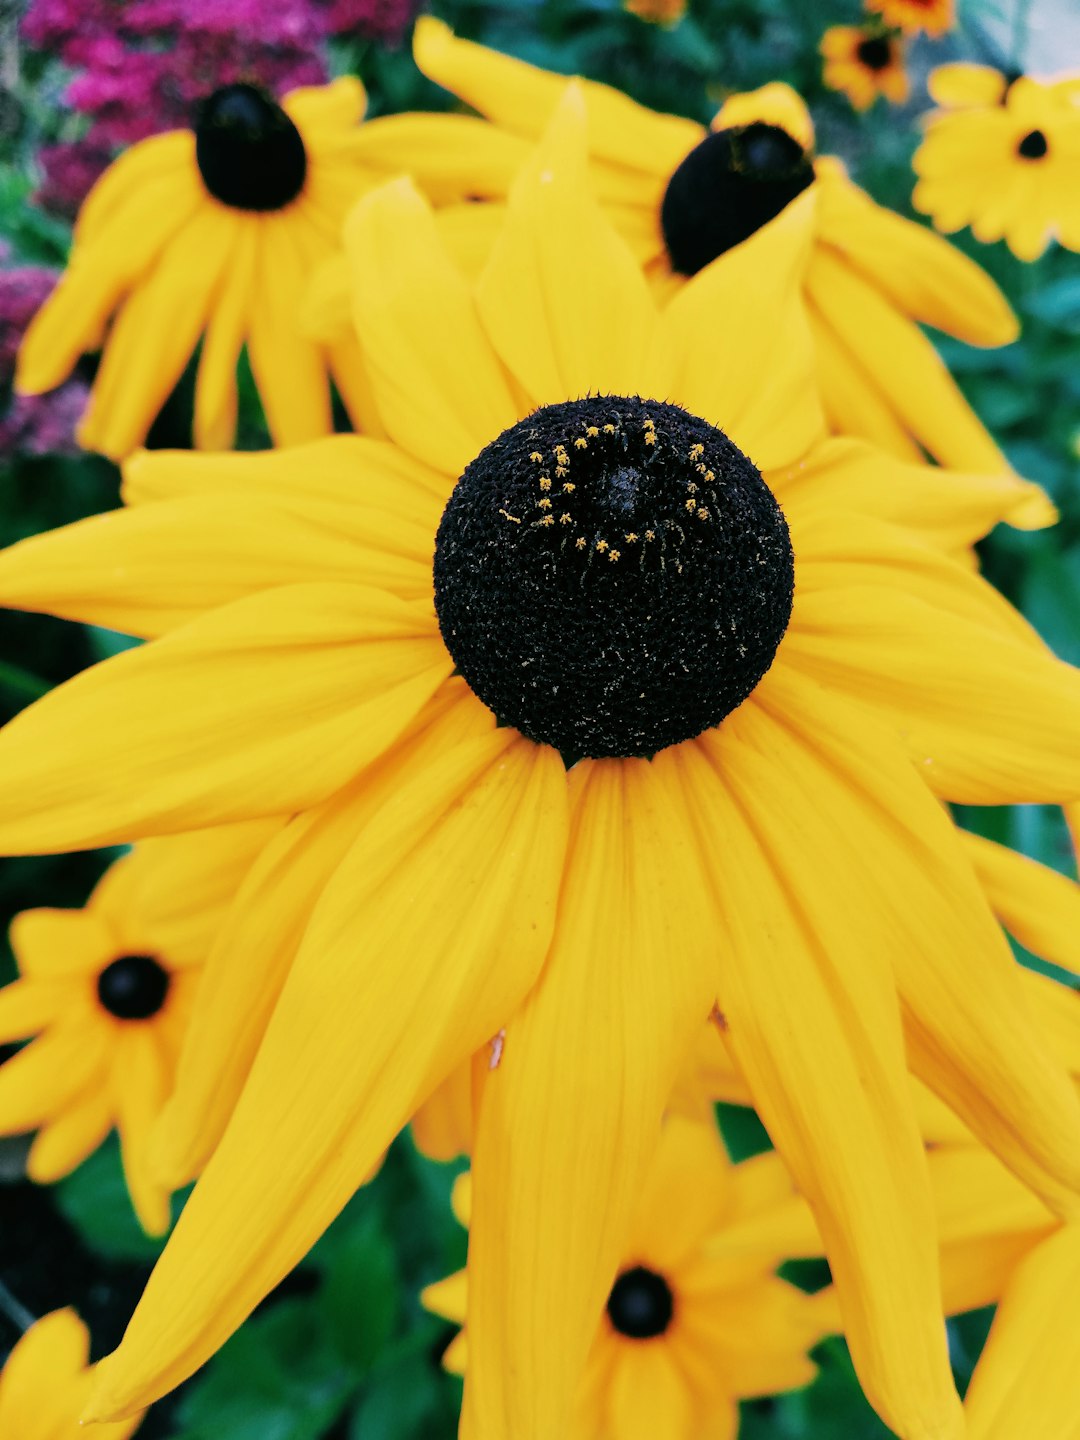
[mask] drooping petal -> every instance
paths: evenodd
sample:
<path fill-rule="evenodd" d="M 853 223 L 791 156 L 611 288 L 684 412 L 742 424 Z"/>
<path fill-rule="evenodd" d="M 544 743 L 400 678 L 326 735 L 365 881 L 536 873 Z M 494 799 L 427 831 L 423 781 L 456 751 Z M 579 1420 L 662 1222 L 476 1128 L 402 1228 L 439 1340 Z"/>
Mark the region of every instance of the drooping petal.
<path fill-rule="evenodd" d="M 0 1134 L 15 1134 L 31 1130 L 56 1116 L 101 1078 L 97 1073 L 105 1052 L 106 1038 L 103 1027 L 69 1022 L 57 1025 L 25 1046 L 0 1066 Z"/>
<path fill-rule="evenodd" d="M 206 1359 L 317 1239 L 415 1108 L 445 1075 L 500 1027 L 536 977 L 549 942 L 565 837 L 565 777 L 559 756 L 504 729 L 454 747 L 411 775 L 356 840 L 323 894 L 231 1123 L 187 1204 L 118 1352 L 101 1364 L 95 1415 L 123 1415 L 175 1385 Z"/>
<path fill-rule="evenodd" d="M 612 1367 L 607 1396 L 607 1431 L 623 1440 L 687 1440 L 691 1434 L 692 1410 L 690 1389 L 674 1362 L 671 1347 L 665 1344 L 645 1342 L 621 1347 Z"/>
<path fill-rule="evenodd" d="M 12 982 L 0 989 L 0 1044 L 27 1039 L 51 1023 L 63 1007 L 66 997 L 66 987 L 43 981 L 30 981 L 22 979 Z"/>
<path fill-rule="evenodd" d="M 824 420 L 813 379 L 813 349 L 801 295 L 801 283 L 812 241 L 814 193 L 805 193 L 743 243 L 726 252 L 683 286 L 661 314 L 653 388 L 728 433 L 762 470 L 796 463 L 824 433 Z"/>
<path fill-rule="evenodd" d="M 363 126 L 349 146 L 351 154 L 388 178 L 409 173 L 426 196 L 439 206 L 483 196 L 485 200 L 505 197 L 530 150 L 527 141 L 477 117 L 454 113 L 443 114 L 409 113 L 378 117 Z"/>
<path fill-rule="evenodd" d="M 503 228 L 477 286 L 477 303 L 483 324 L 501 358 L 535 404 L 547 404 L 597 393 L 636 394 L 654 326 L 654 309 L 642 270 L 601 211 L 591 191 L 587 167 L 585 99 L 579 86 L 573 83 L 565 92 L 536 151 L 513 186 Z"/>
<path fill-rule="evenodd" d="M 227 282 L 223 285 L 209 316 L 196 375 L 194 405 L 193 434 L 196 447 L 205 450 L 224 450 L 231 446 L 235 437 L 238 403 L 236 371 L 240 353 L 248 329 L 251 306 L 260 302 L 255 294 L 260 230 L 256 223 L 238 226 L 229 258 Z"/>
<path fill-rule="evenodd" d="M 1080 1209 L 1080 1102 L 1069 1078 L 1030 1016 L 1020 973 L 968 865 L 949 819 L 926 791 L 895 741 L 878 731 L 867 718 L 803 679 L 794 685 L 779 666 L 759 692 L 773 724 L 762 726 L 759 748 L 765 753 L 795 737 L 807 767 L 818 771 L 814 782 L 822 814 L 820 848 L 868 910 L 859 923 L 859 941 L 892 968 L 903 1005 L 905 1031 L 912 1067 L 1021 1178 L 1063 1214 Z"/>
<path fill-rule="evenodd" d="M 115 938 L 109 926 L 89 909 L 73 910 L 42 907 L 20 912 L 13 918 L 9 939 L 21 973 L 32 980 L 50 982 L 94 975 L 115 953 Z"/>
<path fill-rule="evenodd" d="M 981 885 L 995 913 L 1012 935 L 1031 952 L 1080 976 L 1080 886 L 1059 873 L 1025 856 L 977 835 L 964 835 L 964 845 L 975 867 Z"/>
<path fill-rule="evenodd" d="M 425 74 L 507 129 L 534 139 L 541 134 L 563 96 L 568 80 L 491 49 L 454 36 L 445 24 L 428 15 L 418 19 L 413 40 L 416 62 Z M 637 171 L 667 176 L 704 136 L 702 127 L 682 118 L 649 111 L 619 91 L 604 85 L 583 81 L 590 126 L 590 149 L 598 156 Z"/>
<path fill-rule="evenodd" d="M 169 1193 L 154 1176 L 149 1161 L 150 1131 L 164 1103 L 168 1082 L 162 1052 L 151 1026 L 133 1024 L 121 1028 L 113 1043 L 112 1077 L 125 1180 L 140 1224 L 151 1235 L 165 1234 L 170 1224 Z"/>
<path fill-rule="evenodd" d="M 469 693 L 462 680 L 449 680 L 426 706 L 403 738 L 349 787 L 309 814 L 295 817 L 265 849 L 244 880 L 209 957 L 185 1040 L 174 1090 L 157 1131 L 154 1159 L 162 1178 L 176 1189 L 198 1175 L 226 1128 L 321 893 L 357 837 L 415 771 L 464 740 L 491 734 L 495 717 Z"/>
<path fill-rule="evenodd" d="M 786 744 L 755 703 L 760 690 L 719 729 L 683 748 L 687 790 L 699 800 L 702 846 L 717 857 L 710 874 L 724 916 L 719 987 L 727 1038 L 748 1080 L 761 1116 L 815 1213 L 838 1286 L 855 1362 L 865 1391 L 890 1426 L 909 1440 L 938 1440 L 960 1434 L 961 1416 L 947 1361 L 926 1163 L 911 1104 L 895 986 L 884 957 L 867 939 L 881 927 L 873 905 L 835 863 L 824 778 L 813 758 Z"/>
<path fill-rule="evenodd" d="M 640 1188 L 658 1139 L 661 1114 L 678 1070 L 712 1004 L 714 921 L 701 884 L 699 859 L 668 749 L 652 761 L 585 761 L 571 771 L 573 816 L 558 922 L 542 980 L 507 1029 L 499 1062 L 486 1078 L 479 1106 L 473 1165 L 473 1210 L 469 1259 L 469 1357 L 462 1435 L 542 1440 L 565 1432 L 593 1334 L 623 1254 Z"/>
<path fill-rule="evenodd" d="M 126 651 L 69 681 L 15 718 L 0 735 L 0 843 L 8 853 L 46 853 L 294 811 L 326 798 L 390 745 L 441 682 L 451 666 L 428 611 L 366 587 L 313 584 L 281 587 L 237 602 L 141 648 Z"/>
<path fill-rule="evenodd" d="M 1080 1408 L 1077 1404 L 1077 1376 L 1080 1371 L 1080 1326 L 1077 1322 L 1077 1296 L 1080 1291 L 1080 1225 L 1070 1225 L 1046 1240 L 1022 1262 L 1007 1286 L 966 1398 L 969 1440 L 1011 1440 L 1017 1436 L 1040 1436 L 1055 1440 L 1075 1440 L 1080 1434 Z"/>
<path fill-rule="evenodd" d="M 405 450 L 455 480 L 471 459 L 489 442 L 518 418 L 503 370 L 482 328 L 470 288 L 443 248 L 429 207 L 410 182 L 402 179 L 383 186 L 360 201 L 345 224 L 345 247 L 351 265 L 354 320 L 386 430 Z"/>
<path fill-rule="evenodd" d="M 27 1160 L 27 1175 L 37 1183 L 50 1184 L 65 1176 L 93 1152 L 109 1133 L 114 1121 L 112 1097 L 107 1085 L 102 1081 L 82 1099 L 75 1102 L 41 1127 L 31 1145 Z"/>

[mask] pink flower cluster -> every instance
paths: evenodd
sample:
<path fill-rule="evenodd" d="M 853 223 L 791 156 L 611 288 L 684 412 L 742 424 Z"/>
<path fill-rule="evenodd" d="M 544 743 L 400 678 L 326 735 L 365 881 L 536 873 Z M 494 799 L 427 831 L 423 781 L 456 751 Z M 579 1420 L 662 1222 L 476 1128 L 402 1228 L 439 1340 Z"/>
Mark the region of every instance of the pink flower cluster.
<path fill-rule="evenodd" d="M 91 120 L 83 139 L 48 148 L 41 157 L 46 177 L 38 202 L 70 214 L 116 150 L 155 132 L 189 125 L 198 102 L 219 86 L 244 81 L 261 84 L 274 94 L 327 79 L 327 36 L 350 33 L 387 40 L 400 40 L 416 9 L 415 0 L 278 0 L 270 7 L 261 0 L 31 0 L 23 22 L 23 36 L 33 47 L 55 56 L 76 73 L 65 93 L 66 104 Z"/>
<path fill-rule="evenodd" d="M 12 395 L 6 407 L 0 399 L 0 453 L 7 454 L 75 454 L 79 450 L 73 433 L 86 405 L 88 388 L 80 379 L 71 379 L 54 391 L 41 396 L 27 397 Z M 29 321 L 56 284 L 57 272 L 39 267 L 0 268 L 0 393 L 9 392 L 18 348 Z M 0 261 L 6 260 L 6 254 L 0 253 Z"/>

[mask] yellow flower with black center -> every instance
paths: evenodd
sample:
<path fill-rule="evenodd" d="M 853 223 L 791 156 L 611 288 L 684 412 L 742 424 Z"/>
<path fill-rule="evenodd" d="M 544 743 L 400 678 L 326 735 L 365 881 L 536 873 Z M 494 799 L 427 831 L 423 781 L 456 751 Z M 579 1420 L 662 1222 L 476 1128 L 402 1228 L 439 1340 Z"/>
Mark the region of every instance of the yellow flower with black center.
<path fill-rule="evenodd" d="M 14 1346 L 0 1374 L 0 1435 L 16 1440 L 77 1440 L 87 1432 L 80 1427 L 79 1418 L 93 1385 L 93 1370 L 88 1366 L 89 1340 L 87 1329 L 72 1309 L 57 1310 L 35 1322 Z M 96 1433 L 104 1440 L 125 1440 L 137 1430 L 143 1418 L 139 1413 L 129 1419 L 99 1427 Z"/>
<path fill-rule="evenodd" d="M 32 1040 L 0 1068 L 0 1134 L 38 1131 L 29 1151 L 28 1174 L 41 1184 L 55 1181 L 79 1165 L 115 1126 L 119 1132 L 126 1182 L 139 1220 L 149 1233 L 162 1234 L 170 1223 L 169 1191 L 153 1172 L 150 1134 L 170 1091 L 199 968 L 244 867 L 268 832 L 266 823 L 256 822 L 191 836 L 150 841 L 111 866 L 82 910 L 38 909 L 22 912 L 12 921 L 11 942 L 21 977 L 0 990 L 0 1041 Z"/>
<path fill-rule="evenodd" d="M 866 8 L 879 15 L 885 26 L 898 29 L 906 34 L 924 33 L 937 37 L 951 29 L 955 22 L 955 0 L 866 0 Z"/>
<path fill-rule="evenodd" d="M 978 240 L 988 243 L 1003 239 L 1018 258 L 1033 262 L 1053 239 L 1071 250 L 1080 250 L 1080 106 L 1076 102 L 1080 82 L 1069 78 L 1045 84 L 1024 75 L 1013 81 L 987 66 L 950 65 L 937 68 L 929 77 L 929 90 L 940 108 L 930 113 L 924 138 L 912 161 L 918 178 L 912 202 L 947 234 L 968 226 Z"/>
<path fill-rule="evenodd" d="M 846 95 L 854 108 L 861 111 L 866 110 L 881 96 L 893 104 L 903 104 L 910 95 L 910 84 L 905 64 L 905 45 L 901 35 L 875 27 L 837 25 L 829 28 L 822 37 L 819 49 L 824 60 L 823 79 L 825 85 Z"/>
<path fill-rule="evenodd" d="M 919 325 L 924 323 L 976 345 L 1000 345 L 1016 339 L 1017 323 L 1005 299 L 981 269 L 930 231 L 878 206 L 848 178 L 839 159 L 812 156 L 814 129 L 807 107 L 790 87 L 775 83 L 725 102 L 710 130 L 685 119 L 648 110 L 606 85 L 581 81 L 589 113 L 590 171 L 605 213 L 635 250 L 660 298 L 672 297 L 701 268 L 733 249 L 809 190 L 814 241 L 807 252 L 802 287 L 816 349 L 816 369 L 830 425 L 836 433 L 866 437 L 902 456 L 921 460 L 924 450 L 950 467 L 980 472 L 1008 468 L 998 448 L 968 405 Z M 395 136 L 403 166 L 440 205 L 465 191 L 490 203 L 447 204 L 439 220 L 459 259 L 479 272 L 502 223 L 494 202 L 504 199 L 529 142 L 540 136 L 569 80 L 454 36 L 439 20 L 421 16 L 413 40 L 416 61 L 423 72 L 488 118 L 486 126 L 473 117 L 396 116 L 384 121 L 380 149 Z M 1038 524 L 1047 518 L 1018 508 L 1013 523 Z M 348 313 L 338 297 L 337 315 Z"/>
<path fill-rule="evenodd" d="M 794 1204 L 790 1178 L 775 1152 L 732 1165 L 713 1126 L 669 1117 L 637 1202 L 631 1228 L 591 1348 L 568 1435 L 576 1440 L 732 1440 L 738 1430 L 738 1399 L 773 1394 L 807 1385 L 817 1372 L 806 1352 L 832 1329 L 832 1307 L 780 1280 L 774 1271 L 803 1237 L 805 1218 Z M 467 1277 L 464 1271 L 427 1287 L 420 1299 L 431 1312 L 465 1327 L 467 1316 Z M 466 1332 L 463 1328 L 444 1353 L 444 1365 L 454 1373 L 467 1373 Z M 470 1175 L 456 1181 L 452 1201 L 457 1218 L 468 1227 L 472 1205 Z"/>
<path fill-rule="evenodd" d="M 1047 1202 L 1068 1213 L 1080 1186 L 1080 1103 L 1027 1015 L 1015 967 L 938 797 L 978 804 L 1080 797 L 1080 676 L 1031 642 L 998 595 L 939 547 L 968 544 L 1016 498 L 1012 478 L 965 481 L 825 437 L 801 303 L 809 196 L 657 308 L 640 267 L 590 196 L 581 92 L 572 87 L 511 196 L 503 229 L 475 286 L 442 249 L 431 210 L 406 180 L 362 200 L 346 227 L 356 325 L 389 441 L 347 436 L 265 456 L 144 455 L 128 465 L 129 499 L 156 499 L 13 547 L 0 562 L 0 598 L 160 637 L 87 671 L 17 717 L 0 736 L 0 848 L 35 852 L 281 814 L 293 816 L 246 876 L 200 992 L 201 1056 L 168 1111 L 175 1169 L 228 1120 L 117 1353 L 103 1364 L 95 1415 L 124 1414 L 190 1375 L 309 1247 L 424 1099 L 471 1056 L 477 1081 L 466 1432 L 538 1440 L 565 1433 L 586 1353 L 613 1282 L 672 1083 L 714 1008 L 769 1130 L 821 1220 L 861 1376 L 876 1405 L 902 1435 L 953 1437 L 961 1422 L 944 1346 L 929 1186 L 909 1088 L 910 1065 Z"/>
<path fill-rule="evenodd" d="M 350 149 L 365 102 L 360 82 L 346 77 L 325 87 L 294 90 L 279 104 L 253 85 L 233 84 L 211 94 L 202 105 L 192 130 L 159 135 L 137 143 L 105 172 L 81 208 L 67 271 L 27 331 L 17 360 L 16 389 L 34 395 L 62 383 L 83 351 L 103 348 L 102 358 L 78 435 L 81 444 L 118 460 L 137 447 L 201 341 L 195 384 L 194 439 L 198 448 L 228 448 L 233 442 L 237 409 L 236 366 L 244 346 L 275 444 L 297 443 L 332 432 L 330 378 L 354 412 L 364 408 L 355 343 L 322 348 L 302 332 L 299 318 L 303 288 L 311 271 L 337 247 L 343 215 L 362 189 L 367 172 Z"/>

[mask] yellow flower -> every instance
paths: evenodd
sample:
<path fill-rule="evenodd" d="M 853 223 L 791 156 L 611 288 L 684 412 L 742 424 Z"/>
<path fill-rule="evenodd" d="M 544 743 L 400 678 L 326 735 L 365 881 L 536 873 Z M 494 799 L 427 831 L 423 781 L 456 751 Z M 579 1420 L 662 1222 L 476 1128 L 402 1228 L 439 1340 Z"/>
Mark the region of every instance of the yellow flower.
<path fill-rule="evenodd" d="M 1080 109 L 1074 101 L 1079 82 L 1074 79 L 1043 83 L 1024 76 L 1007 85 L 1004 75 L 987 67 L 951 65 L 934 70 L 929 79 L 930 93 L 941 107 L 930 114 L 924 139 L 912 161 L 918 178 L 912 203 L 931 217 L 937 229 L 950 233 L 969 225 L 977 240 L 988 243 L 1003 239 L 1018 259 L 1035 261 L 1053 237 L 1071 250 L 1080 250 Z"/>
<path fill-rule="evenodd" d="M 687 0 L 623 0 L 623 5 L 626 10 L 647 22 L 667 27 L 674 26 L 686 14 Z"/>
<path fill-rule="evenodd" d="M 164 1233 L 170 1221 L 169 1193 L 153 1174 L 149 1134 L 168 1095 L 200 965 L 246 863 L 269 830 L 260 822 L 195 835 L 151 841 L 112 865 L 82 910 L 34 909 L 15 916 L 10 939 L 22 977 L 0 990 L 0 1041 L 35 1038 L 0 1068 L 0 1134 L 38 1130 L 27 1159 L 30 1177 L 45 1184 L 66 1175 L 97 1147 L 114 1125 L 119 1129 L 126 1182 L 141 1224 L 151 1233 Z"/>
<path fill-rule="evenodd" d="M 867 110 L 880 95 L 893 104 L 903 104 L 909 97 L 910 85 L 905 66 L 905 47 L 901 36 L 875 28 L 838 25 L 829 28 L 822 37 L 819 48 L 824 60 L 823 81 L 829 87 L 846 95 L 856 110 Z"/>
<path fill-rule="evenodd" d="M 879 15 L 885 26 L 899 29 L 906 34 L 916 34 L 923 32 L 933 36 L 941 36 L 955 24 L 955 0 L 866 0 L 866 9 Z"/>
<path fill-rule="evenodd" d="M 77 1440 L 87 1434 L 79 1425 L 79 1416 L 93 1385 L 93 1371 L 88 1368 L 89 1334 L 72 1309 L 52 1312 L 32 1325 L 14 1347 L 0 1375 L 0 1434 L 13 1440 Z M 125 1440 L 136 1431 L 143 1417 L 139 1413 L 128 1420 L 102 1426 L 95 1433 L 103 1440 Z"/>
<path fill-rule="evenodd" d="M 812 224 L 808 196 L 657 309 L 639 266 L 590 197 L 580 90 L 571 89 L 516 188 L 486 270 L 473 287 L 442 250 L 431 211 L 406 180 L 362 200 L 347 227 L 356 323 L 389 441 L 347 436 L 264 456 L 145 455 L 128 466 L 129 499 L 156 499 L 11 548 L 0 565 L 0 598 L 161 636 L 82 674 L 19 716 L 0 735 L 0 848 L 35 852 L 272 815 L 293 815 L 246 876 L 199 993 L 204 1062 L 168 1111 L 177 1167 L 228 1120 L 117 1354 L 104 1363 L 96 1414 L 124 1414 L 195 1370 L 307 1249 L 421 1103 L 471 1055 L 477 1080 L 466 1433 L 539 1440 L 564 1433 L 588 1346 L 618 1265 L 671 1086 L 714 1006 L 760 1112 L 822 1223 L 858 1367 L 873 1401 L 902 1436 L 951 1438 L 961 1422 L 943 1343 L 929 1182 L 909 1091 L 908 1062 L 1026 1182 L 1064 1213 L 1080 1187 L 1080 1103 L 1028 1018 L 1015 966 L 937 797 L 975 803 L 1080 798 L 1080 677 L 1017 631 L 1007 605 L 938 545 L 970 543 L 1012 498 L 1011 481 L 958 482 L 824 435 L 799 293 Z"/>
<path fill-rule="evenodd" d="M 590 117 L 591 174 L 605 212 L 634 249 L 662 298 L 678 292 L 690 272 L 742 241 L 806 188 L 814 193 L 814 244 L 807 253 L 802 282 L 827 417 L 836 433 L 864 436 L 906 458 L 921 459 L 924 449 L 945 465 L 979 472 L 1006 468 L 1001 453 L 967 404 L 918 323 L 927 324 L 977 345 L 999 345 L 1016 339 L 1017 323 L 1002 295 L 979 267 L 931 232 L 877 205 L 848 179 L 838 159 L 798 154 L 787 137 L 809 152 L 814 130 L 804 103 L 790 87 L 776 84 L 728 100 L 708 131 L 689 120 L 650 111 L 604 85 L 582 82 Z M 441 21 L 420 17 L 413 47 L 419 68 L 493 122 L 467 127 L 455 145 L 442 117 L 400 116 L 379 124 L 395 125 L 404 169 L 436 200 L 460 194 L 462 173 L 472 174 L 472 194 L 494 202 L 504 198 L 529 141 L 538 137 L 570 81 L 452 35 Z M 453 205 L 439 216 L 444 232 L 455 231 L 458 259 L 472 251 L 478 273 L 499 229 L 490 205 Z M 688 252 L 673 266 L 665 236 L 666 224 Z M 1021 525 L 1044 523 L 1048 516 L 1019 512 L 1010 519 Z"/>
<path fill-rule="evenodd" d="M 300 297 L 310 271 L 338 246 L 341 219 L 362 188 L 366 172 L 349 147 L 365 102 L 359 82 L 348 77 L 321 88 L 294 90 L 278 105 L 251 85 L 230 85 L 208 97 L 193 130 L 172 132 L 138 142 L 107 170 L 86 200 L 77 223 L 71 259 L 60 284 L 30 325 L 19 356 L 15 386 L 31 395 L 61 384 L 83 351 L 104 348 L 79 438 L 82 445 L 119 459 L 138 446 L 201 339 L 202 347 L 196 374 L 194 440 L 202 448 L 228 448 L 233 441 L 237 411 L 236 365 L 245 345 L 271 433 L 278 444 L 297 443 L 332 431 L 329 376 L 352 408 L 362 408 L 355 345 L 320 348 L 299 329 Z"/>
<path fill-rule="evenodd" d="M 805 1353 L 830 1330 L 831 1308 L 780 1280 L 774 1273 L 804 1229 L 787 1173 L 775 1152 L 732 1166 L 713 1127 L 670 1116 L 636 1204 L 632 1226 L 591 1348 L 569 1436 L 585 1440 L 730 1440 L 738 1430 L 738 1400 L 799 1388 L 813 1380 L 816 1368 Z M 465 1271 L 427 1287 L 420 1299 L 431 1312 L 464 1326 L 468 1307 Z M 467 1227 L 471 1210 L 469 1175 L 455 1182 L 454 1212 Z M 465 1331 L 448 1346 L 443 1363 L 455 1373 L 466 1374 Z"/>

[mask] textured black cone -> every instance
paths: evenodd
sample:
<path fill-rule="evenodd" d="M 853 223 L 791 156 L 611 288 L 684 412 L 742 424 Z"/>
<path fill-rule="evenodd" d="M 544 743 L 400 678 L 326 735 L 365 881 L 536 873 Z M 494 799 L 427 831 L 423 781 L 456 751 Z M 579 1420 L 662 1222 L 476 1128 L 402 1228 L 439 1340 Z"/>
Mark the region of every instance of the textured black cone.
<path fill-rule="evenodd" d="M 100 1003 L 113 1017 L 124 1020 L 146 1020 L 159 1012 L 166 1000 L 170 984 L 170 975 L 153 956 L 142 954 L 128 954 L 115 959 L 98 975 L 97 990 Z"/>
<path fill-rule="evenodd" d="M 606 1302 L 608 1315 L 614 1330 L 628 1338 L 642 1340 L 657 1338 L 666 1332 L 674 1316 L 674 1298 L 667 1282 L 660 1274 L 640 1266 L 620 1273 Z"/>
<path fill-rule="evenodd" d="M 786 521 L 755 466 L 717 429 L 672 404 L 621 397 L 592 397 L 544 407 L 506 431 L 468 466 L 448 502 L 437 535 L 434 569 L 435 602 L 443 638 L 460 674 L 501 722 L 559 750 L 569 764 L 585 756 L 646 756 L 711 729 L 747 697 L 770 665 L 790 618 L 793 592 L 793 556 Z"/>
<path fill-rule="evenodd" d="M 713 132 L 688 154 L 670 177 L 661 208 L 661 226 L 673 270 L 691 276 L 722 254 L 741 243 L 779 213 L 814 181 L 812 159 L 783 128 L 760 123 Z"/>
<path fill-rule="evenodd" d="M 208 193 L 232 208 L 255 212 L 272 212 L 283 208 L 296 198 L 304 186 L 307 170 L 307 156 L 300 133 L 288 115 L 263 91 L 248 84 L 235 84 L 217 90 L 200 105 L 195 127 L 197 164 Z"/>

